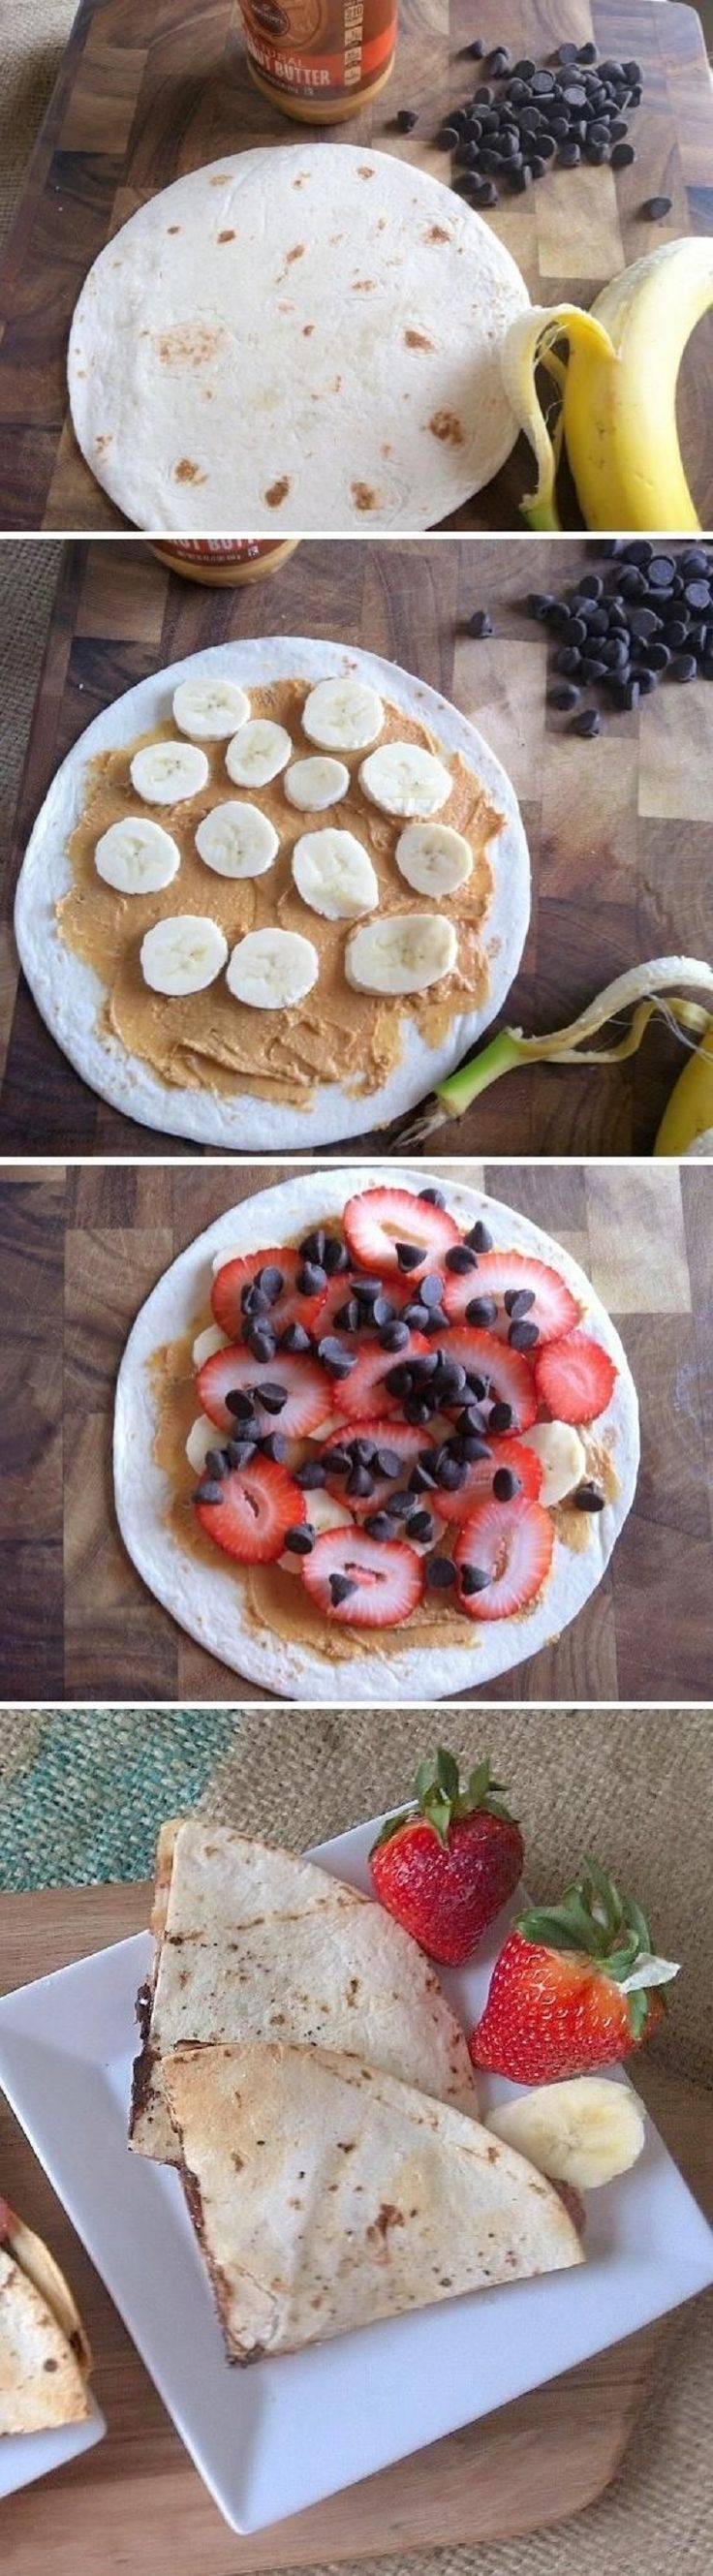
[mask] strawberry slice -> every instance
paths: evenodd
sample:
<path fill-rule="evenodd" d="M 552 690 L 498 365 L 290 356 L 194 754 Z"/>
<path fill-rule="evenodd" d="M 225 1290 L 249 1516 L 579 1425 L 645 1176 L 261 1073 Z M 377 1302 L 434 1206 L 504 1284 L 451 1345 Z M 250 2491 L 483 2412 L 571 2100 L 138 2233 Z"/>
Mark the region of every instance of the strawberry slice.
<path fill-rule="evenodd" d="M 509 1502 L 480 1502 L 460 1530 L 453 1553 L 458 1572 L 458 1599 L 460 1608 L 471 1618 L 493 1620 L 511 1616 L 526 1606 L 537 1595 L 549 1571 L 554 1543 L 554 1526 L 550 1515 L 537 1501 L 522 1493 Z"/>
<path fill-rule="evenodd" d="M 297 1323 L 308 1333 L 315 1329 L 318 1317 L 325 1307 L 328 1292 L 326 1278 L 322 1288 L 311 1294 L 303 1294 L 297 1287 L 297 1278 L 305 1272 L 305 1261 L 297 1251 L 288 1247 L 269 1247 L 229 1261 L 216 1273 L 211 1292 L 211 1307 L 216 1322 L 232 1342 L 241 1339 L 252 1316 L 242 1301 L 252 1288 L 260 1292 L 261 1278 L 265 1278 L 264 1307 L 255 1306 L 252 1321 L 265 1320 L 278 1333 Z"/>
<path fill-rule="evenodd" d="M 398 1352 L 385 1351 L 378 1342 L 359 1346 L 355 1364 L 346 1377 L 329 1382 L 333 1408 L 351 1422 L 365 1420 L 380 1412 L 400 1411 L 408 1392 L 409 1363 L 428 1355 L 430 1347 L 427 1336 L 411 1330 L 408 1341 Z M 345 1347 L 351 1349 L 355 1346 L 345 1338 Z M 534 1407 L 529 1420 L 534 1420 Z"/>
<path fill-rule="evenodd" d="M 493 1405 L 507 1407 L 511 1415 L 509 1422 L 495 1420 L 494 1432 L 523 1432 L 531 1427 L 537 1416 L 537 1392 L 530 1358 L 499 1340 L 493 1332 L 471 1326 L 456 1326 L 449 1331 L 444 1345 L 447 1359 L 462 1362 L 470 1377 L 482 1383 L 487 1381 L 488 1392 L 482 1399 L 473 1392 L 470 1400 L 482 1405 L 489 1421 Z M 461 1408 L 469 1400 L 467 1391 L 459 1400 Z"/>
<path fill-rule="evenodd" d="M 464 1320 L 471 1302 L 497 1300 L 498 1314 L 487 1323 L 487 1328 L 505 1340 L 521 1320 L 538 1331 L 539 1345 L 555 1341 L 572 1332 L 579 1322 L 579 1310 L 574 1298 L 556 1270 L 520 1252 L 497 1249 L 477 1257 L 477 1267 L 465 1276 L 447 1270 L 442 1304 L 452 1322 Z M 487 1319 L 484 1313 L 479 1321 L 485 1326 Z"/>
<path fill-rule="evenodd" d="M 535 1381 L 538 1397 L 554 1418 L 575 1426 L 589 1422 L 601 1414 L 610 1402 L 617 1375 L 613 1361 L 599 1342 L 582 1332 L 576 1332 L 561 1344 L 546 1347 L 535 1355 L 534 1366 Z"/>
<path fill-rule="evenodd" d="M 537 1500 L 543 1480 L 542 1463 L 533 1450 L 511 1438 L 506 1436 L 492 1439 L 490 1457 L 468 1463 L 464 1484 L 456 1491 L 438 1488 L 436 1501 L 439 1517 L 445 1522 L 457 1522 L 470 1518 L 475 1504 L 493 1498 L 494 1477 L 501 1476 L 508 1481 L 515 1478 L 520 1489 L 530 1499 Z M 497 1499 L 515 1498 L 505 1494 Z"/>
<path fill-rule="evenodd" d="M 241 1470 L 230 1470 L 218 1480 L 205 1476 L 193 1500 L 197 1519 L 205 1534 L 226 1554 L 241 1563 L 271 1563 L 281 1555 L 287 1531 L 301 1524 L 307 1517 L 306 1498 L 284 1466 L 258 1454 Z M 208 1488 L 220 1499 L 207 1499 Z"/>
<path fill-rule="evenodd" d="M 427 1268 L 437 1267 L 442 1254 L 462 1241 L 458 1226 L 446 1210 L 408 1190 L 379 1186 L 350 1199 L 344 1208 L 343 1229 L 351 1256 L 364 1271 L 376 1270 L 384 1275 L 400 1271 L 415 1283 Z"/>
<path fill-rule="evenodd" d="M 323 1455 L 328 1492 L 340 1500 L 346 1500 L 357 1518 L 361 1519 L 388 1506 L 388 1499 L 395 1487 L 407 1485 L 409 1468 L 434 1437 L 433 1429 L 401 1422 L 389 1416 L 359 1419 L 358 1431 L 352 1440 L 345 1424 L 327 1441 Z M 363 1496 L 348 1491 L 344 1473 L 330 1472 L 329 1453 L 332 1448 L 341 1453 L 355 1451 L 354 1464 L 363 1468 L 370 1481 L 370 1492 Z M 387 1474 L 383 1470 L 381 1460 L 391 1458 L 396 1462 Z M 370 1445 L 372 1454 L 368 1461 L 361 1451 Z M 418 1496 L 413 1494 L 413 1510 L 417 1507 Z"/>
<path fill-rule="evenodd" d="M 278 1353 L 274 1361 L 267 1363 L 256 1358 L 242 1345 L 231 1345 L 211 1356 L 197 1372 L 196 1387 L 201 1410 L 224 1432 L 237 1436 L 240 1429 L 255 1439 L 277 1431 L 291 1439 L 305 1436 L 331 1413 L 334 1390 L 332 1380 L 317 1361 L 307 1356 Z M 232 1406 L 228 1399 L 234 1394 L 243 1400 Z"/>
<path fill-rule="evenodd" d="M 395 1626 L 406 1620 L 421 1598 L 424 1585 L 423 1562 L 413 1547 L 402 1541 L 379 1542 L 359 1530 L 342 1528 L 322 1534 L 302 1564 L 302 1578 L 306 1589 L 325 1617 L 343 1624 L 379 1629 Z"/>

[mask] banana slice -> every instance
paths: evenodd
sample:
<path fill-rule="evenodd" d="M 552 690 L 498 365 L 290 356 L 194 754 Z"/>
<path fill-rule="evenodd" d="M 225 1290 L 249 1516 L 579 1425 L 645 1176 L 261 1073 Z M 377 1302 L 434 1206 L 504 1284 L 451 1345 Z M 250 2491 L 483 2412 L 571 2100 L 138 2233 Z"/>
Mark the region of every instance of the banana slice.
<path fill-rule="evenodd" d="M 192 1359 L 197 1370 L 221 1348 L 226 1347 L 228 1338 L 218 1326 L 212 1325 L 203 1330 L 194 1341 L 192 1349 Z"/>
<path fill-rule="evenodd" d="M 450 972 L 457 961 L 458 947 L 457 933 L 453 924 L 437 914 L 414 914 L 382 918 L 357 930 L 348 941 L 345 953 L 345 968 L 348 981 L 358 989 L 381 993 L 404 994 L 424 990 Z"/>
<path fill-rule="evenodd" d="M 585 1472 L 586 1458 L 583 1443 L 576 1429 L 564 1423 L 554 1421 L 534 1425 L 530 1431 L 520 1435 L 524 1444 L 530 1446 L 540 1460 L 543 1468 L 543 1480 L 539 1500 L 545 1506 L 553 1506 L 574 1490 Z"/>
<path fill-rule="evenodd" d="M 353 1522 L 353 1515 L 347 1507 L 322 1489 L 307 1492 L 306 1499 L 306 1519 L 319 1536 L 325 1531 Z M 303 1560 L 300 1555 L 286 1548 L 277 1561 L 282 1570 L 293 1575 L 300 1574 Z"/>
<path fill-rule="evenodd" d="M 210 775 L 209 762 L 204 752 L 191 743 L 168 740 L 147 745 L 136 753 L 130 762 L 130 776 L 137 794 L 150 803 L 169 806 L 193 796 L 204 787 Z"/>
<path fill-rule="evenodd" d="M 302 811 L 323 811 L 339 802 L 347 792 L 350 784 L 349 772 L 345 764 L 327 756 L 315 756 L 296 762 L 289 767 L 284 778 L 284 790 L 289 802 Z"/>
<path fill-rule="evenodd" d="M 131 895 L 141 895 L 162 889 L 173 880 L 180 866 L 180 851 L 175 841 L 162 827 L 146 817 L 128 817 L 109 826 L 97 843 L 94 856 L 96 870 L 103 881 L 119 892 Z"/>
<path fill-rule="evenodd" d="M 328 1415 L 308 1436 L 310 1441 L 320 1446 L 332 1432 L 341 1431 L 343 1427 L 343 1417 L 336 1414 Z"/>
<path fill-rule="evenodd" d="M 643 2149 L 645 2133 L 642 2105 L 629 2086 L 598 2077 L 581 2077 L 547 2085 L 501 2105 L 488 2115 L 487 2126 L 552 2180 L 565 2182 L 583 2191 L 603 2185 L 632 2167 Z"/>
<path fill-rule="evenodd" d="M 298 934 L 278 928 L 267 927 L 247 934 L 233 950 L 227 972 L 227 983 L 235 998 L 254 1008 L 272 1010 L 292 1007 L 303 999 L 317 980 L 319 972 L 319 957 L 313 943 Z"/>
<path fill-rule="evenodd" d="M 221 1249 L 213 1258 L 211 1267 L 213 1276 L 217 1276 L 218 1272 L 233 1261 L 244 1256 L 245 1248 L 243 1244 L 233 1244 Z"/>
<path fill-rule="evenodd" d="M 177 688 L 172 701 L 173 718 L 180 731 L 196 741 L 227 739 L 250 718 L 250 702 L 242 688 L 224 678 L 216 677 L 183 681 Z"/>
<path fill-rule="evenodd" d="M 230 777 L 235 784 L 256 788 L 266 785 L 285 768 L 291 757 L 293 745 L 285 728 L 267 719 L 251 719 L 235 731 L 226 751 L 226 766 Z"/>
<path fill-rule="evenodd" d="M 326 750 L 361 750 L 376 742 L 384 724 L 384 707 L 377 693 L 364 682 L 356 678 L 323 680 L 310 693 L 303 709 L 302 726 L 309 739 Z"/>
<path fill-rule="evenodd" d="M 451 774 L 440 760 L 419 745 L 405 741 L 392 741 L 370 754 L 360 767 L 360 781 L 370 800 L 389 815 L 427 819 L 438 812 L 448 800 L 453 784 Z"/>
<path fill-rule="evenodd" d="M 292 858 L 293 880 L 304 902 L 327 920 L 352 920 L 377 906 L 379 899 L 378 879 L 367 851 L 352 833 L 332 827 L 301 836 L 295 845 Z"/>
<path fill-rule="evenodd" d="M 467 840 L 452 827 L 435 823 L 413 823 L 401 834 L 396 846 L 395 857 L 402 876 L 418 892 L 435 897 L 452 892 L 470 877 L 473 867 L 473 853 Z"/>
<path fill-rule="evenodd" d="M 187 995 L 207 988 L 222 970 L 228 958 L 228 943 L 218 925 L 208 916 L 186 915 L 170 915 L 158 921 L 145 936 L 141 946 L 140 961 L 145 982 L 153 990 L 170 996 Z"/>
<path fill-rule="evenodd" d="M 202 1413 L 193 1421 L 185 1442 L 185 1452 L 190 1464 L 197 1476 L 202 1474 L 206 1456 L 209 1450 L 220 1446 L 220 1436 L 215 1425 Z"/>
<path fill-rule="evenodd" d="M 279 836 L 269 818 L 252 803 L 233 801 L 212 808 L 199 824 L 195 836 L 197 850 L 204 863 L 223 878 L 242 879 L 260 876 L 270 870 L 279 848 Z"/>

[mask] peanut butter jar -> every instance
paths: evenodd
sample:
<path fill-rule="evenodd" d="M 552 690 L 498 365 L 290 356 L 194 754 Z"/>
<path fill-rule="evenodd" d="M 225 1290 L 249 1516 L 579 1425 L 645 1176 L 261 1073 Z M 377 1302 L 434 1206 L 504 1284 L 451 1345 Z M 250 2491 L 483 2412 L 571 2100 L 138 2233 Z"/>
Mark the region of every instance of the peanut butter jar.
<path fill-rule="evenodd" d="M 238 0 L 245 34 L 249 73 L 256 87 L 288 116 L 309 123 L 332 123 L 348 119 L 381 93 L 393 69 L 397 34 L 398 0 Z"/>
<path fill-rule="evenodd" d="M 269 577 L 279 569 L 299 543 L 297 537 L 278 540 L 251 538 L 237 539 L 188 539 L 153 543 L 152 550 L 170 569 L 186 579 L 213 586 L 241 586 Z"/>

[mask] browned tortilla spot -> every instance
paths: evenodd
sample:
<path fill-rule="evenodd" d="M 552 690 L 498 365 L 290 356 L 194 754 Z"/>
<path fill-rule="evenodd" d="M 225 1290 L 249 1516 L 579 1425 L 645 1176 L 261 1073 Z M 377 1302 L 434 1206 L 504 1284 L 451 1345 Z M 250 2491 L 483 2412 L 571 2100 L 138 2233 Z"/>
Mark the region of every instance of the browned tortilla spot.
<path fill-rule="evenodd" d="M 179 233 L 181 228 L 177 223 L 167 227 L 169 235 L 175 235 Z"/>
<path fill-rule="evenodd" d="M 182 483 L 201 484 L 205 482 L 206 478 L 195 461 L 183 457 L 174 468 L 174 479 Z"/>
<path fill-rule="evenodd" d="M 310 324 L 303 326 L 303 336 L 310 336 L 314 333 L 315 326 L 312 322 Z"/>
<path fill-rule="evenodd" d="M 286 264 L 290 265 L 303 256 L 305 252 L 305 245 L 299 244 L 286 253 Z"/>
<path fill-rule="evenodd" d="M 208 364 L 218 353 L 221 343 L 221 331 L 216 327 L 197 322 L 176 325 L 156 338 L 157 353 L 161 363 L 167 367 L 185 364 L 198 368 Z"/>
<path fill-rule="evenodd" d="M 428 228 L 425 239 L 431 241 L 448 241 L 451 237 L 449 230 L 446 228 L 437 224 L 434 224 Z"/>
<path fill-rule="evenodd" d="M 375 175 L 372 167 L 368 165 L 359 165 L 357 175 L 366 179 L 370 179 Z"/>
<path fill-rule="evenodd" d="M 229 185 L 230 179 L 230 173 L 220 173 L 211 177 L 209 184 L 214 187 Z"/>
<path fill-rule="evenodd" d="M 405 344 L 411 348 L 430 351 L 435 346 L 426 335 L 414 329 L 407 329 L 404 334 Z"/>
<path fill-rule="evenodd" d="M 218 243 L 221 244 L 236 238 L 236 234 L 234 229 L 227 229 L 219 232 L 217 239 Z"/>
<path fill-rule="evenodd" d="M 365 292 L 374 291 L 376 282 L 368 279 L 358 279 L 353 282 L 353 291 L 361 291 Z"/>
<path fill-rule="evenodd" d="M 351 493 L 355 506 L 360 512 L 367 513 L 379 506 L 379 495 L 362 481 L 352 482 Z"/>
<path fill-rule="evenodd" d="M 98 434 L 95 439 L 95 446 L 98 452 L 103 452 L 112 441 L 113 433 L 106 433 L 102 434 Z"/>
<path fill-rule="evenodd" d="M 432 416 L 428 424 L 429 429 L 436 438 L 443 443 L 460 446 L 464 443 L 463 429 L 457 415 L 446 409 L 441 409 Z"/>
<path fill-rule="evenodd" d="M 286 498 L 290 487 L 289 477 L 283 476 L 275 481 L 264 494 L 264 498 L 268 506 L 272 508 L 279 508 Z"/>

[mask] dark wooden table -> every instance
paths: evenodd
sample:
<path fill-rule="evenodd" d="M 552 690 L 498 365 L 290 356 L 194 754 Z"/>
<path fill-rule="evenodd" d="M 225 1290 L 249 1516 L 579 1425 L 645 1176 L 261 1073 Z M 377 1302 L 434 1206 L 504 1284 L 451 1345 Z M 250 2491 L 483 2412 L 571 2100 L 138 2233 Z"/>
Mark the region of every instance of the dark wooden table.
<path fill-rule="evenodd" d="M 69 322 L 84 278 L 103 245 L 137 207 L 182 174 L 227 153 L 265 143 L 290 144 L 304 130 L 275 112 L 249 81 L 232 0 L 208 0 L 188 11 L 182 0 L 83 0 L 28 175 L 0 286 L 0 527 L 111 530 L 125 524 L 78 454 L 67 412 L 65 360 Z M 596 39 L 604 53 L 640 59 L 645 73 L 644 101 L 636 117 L 636 163 L 618 174 L 589 167 L 543 181 L 529 196 L 504 200 L 489 219 L 515 257 L 537 303 L 573 296 L 588 304 L 607 279 L 662 238 L 713 231 L 713 98 L 699 19 L 678 0 L 593 0 L 486 0 L 474 13 L 470 0 L 402 0 L 397 71 L 382 98 L 344 128 L 311 130 L 392 151 L 448 180 L 449 162 L 432 143 L 446 108 L 473 92 L 473 66 L 457 59 L 474 32 L 541 60 L 561 41 Z M 681 414 L 686 460 L 704 525 L 713 506 L 713 326 L 700 326 L 682 369 Z M 477 529 L 514 529 L 529 469 L 523 445 L 501 475 L 450 524 Z M 661 192 L 673 200 L 664 228 L 642 219 L 642 203 Z M 420 123 L 408 139 L 394 133 L 394 116 L 399 104 L 417 108 Z"/>
<path fill-rule="evenodd" d="M 147 1591 L 120 1545 L 112 1512 L 111 1431 L 115 1376 L 128 1330 L 144 1298 L 179 1250 L 224 1210 L 284 1174 L 283 1168 L 201 1166 L 83 1169 L 21 1179 L 6 1167 L 0 1178 L 0 1401 L 4 1469 L 0 1493 L 0 1700 L 258 1702 L 266 1693 L 229 1672 L 187 1637 Z M 710 1365 L 710 1319 L 713 1308 L 713 1171 L 706 1165 L 510 1167 L 459 1165 L 460 1174 L 536 1219 L 579 1258 L 621 1330 L 640 1396 L 643 1458 L 636 1501 L 603 1583 L 559 1642 L 487 1687 L 490 1701 L 699 1701 L 713 1699 L 713 1388 Z"/>
<path fill-rule="evenodd" d="M 706 687 L 666 684 L 631 715 L 607 715 L 601 737 L 584 742 L 546 704 L 548 648 L 545 630 L 524 614 L 524 593 L 560 586 L 581 576 L 587 541 L 430 540 L 306 541 L 273 581 L 236 592 L 204 589 L 173 578 L 142 542 L 75 544 L 65 555 L 38 696 L 4 897 L 7 968 L 0 984 L 0 1152 L 197 1157 L 202 1149 L 137 1125 L 91 1093 L 60 1054 L 17 971 L 10 924 L 14 878 L 34 819 L 58 763 L 98 709 L 159 665 L 222 638 L 281 631 L 344 639 L 393 658 L 454 699 L 499 753 L 521 798 L 533 867 L 533 917 L 522 965 L 500 1019 L 535 1033 L 563 1025 L 617 972 L 645 957 L 669 952 L 713 957 L 713 873 L 709 862 L 713 808 L 713 739 L 705 732 Z M 649 1153 L 663 1108 L 682 1060 L 675 1041 L 659 1026 L 632 1062 L 600 1071 L 532 1066 L 486 1093 L 463 1123 L 443 1131 L 442 1151 L 492 1154 Z M 493 612 L 494 638 L 476 643 L 465 631 L 468 613 L 486 602 Z M 383 1132 L 371 1145 L 390 1149 Z"/>

